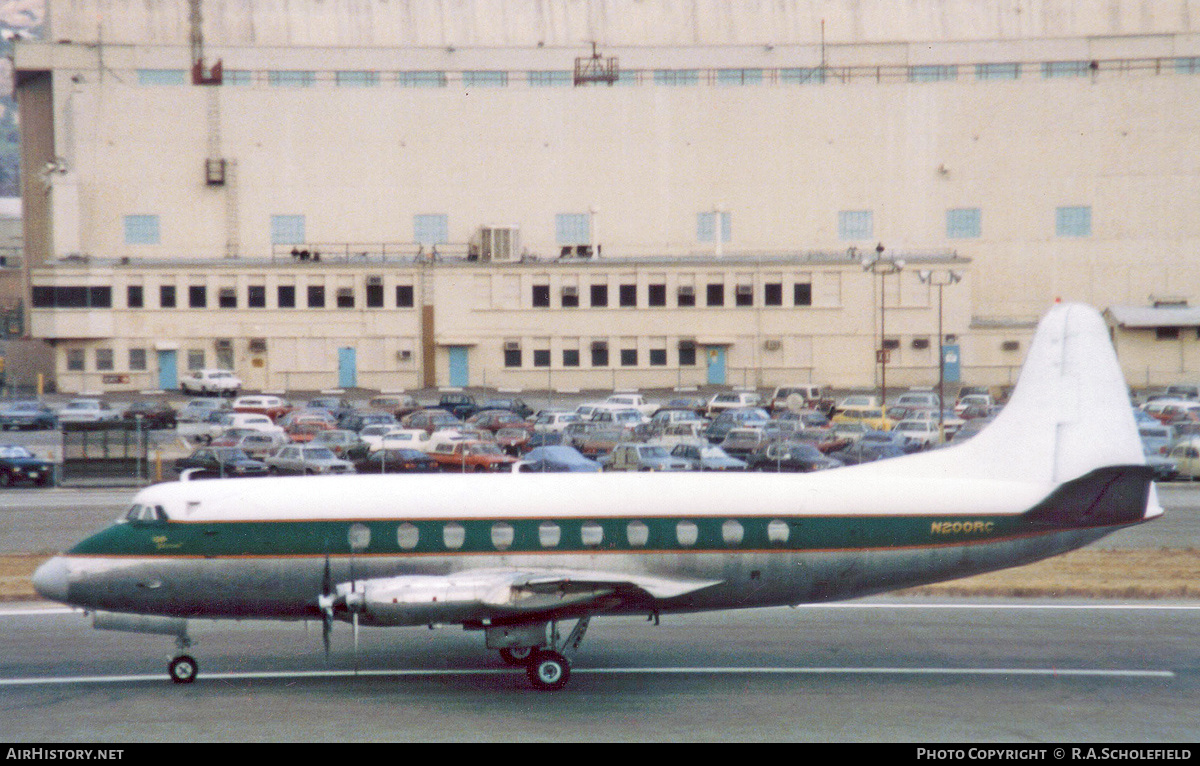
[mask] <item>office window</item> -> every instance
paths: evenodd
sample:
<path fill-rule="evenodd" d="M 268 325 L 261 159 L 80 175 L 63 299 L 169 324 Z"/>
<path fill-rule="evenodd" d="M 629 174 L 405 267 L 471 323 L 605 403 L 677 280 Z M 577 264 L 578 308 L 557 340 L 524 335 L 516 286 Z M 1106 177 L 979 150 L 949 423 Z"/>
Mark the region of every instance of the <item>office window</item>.
<path fill-rule="evenodd" d="M 620 362 L 621 366 L 636 366 L 638 363 L 638 352 L 636 348 L 634 349 L 622 349 L 620 352 Z"/>
<path fill-rule="evenodd" d="M 697 240 L 701 242 L 715 242 L 716 212 L 702 212 L 697 215 Z M 731 213 L 722 211 L 720 215 L 721 229 L 721 242 L 727 242 L 731 240 Z"/>
<path fill-rule="evenodd" d="M 535 349 L 533 353 L 533 365 L 536 367 L 550 367 L 551 363 L 551 351 L 548 349 Z"/>
<path fill-rule="evenodd" d="M 678 348 L 680 366 L 695 366 L 697 362 L 696 346 L 694 341 L 680 341 Z"/>
<path fill-rule="evenodd" d="M 97 348 L 95 351 L 95 359 L 96 365 L 95 369 L 98 371 L 110 371 L 114 369 L 114 356 L 112 348 Z"/>
<path fill-rule="evenodd" d="M 253 84 L 253 72 L 249 70 L 241 70 L 223 69 L 222 84 L 230 86 L 247 86 Z"/>
<path fill-rule="evenodd" d="M 706 305 L 712 307 L 725 306 L 725 287 L 723 283 L 709 283 L 706 288 Z"/>
<path fill-rule="evenodd" d="M 1156 327 L 1156 340 L 1161 341 L 1173 341 L 1178 340 L 1180 336 L 1179 327 Z"/>
<path fill-rule="evenodd" d="M 793 302 L 794 306 L 812 306 L 812 287 L 811 283 L 794 283 L 793 298 Z"/>
<path fill-rule="evenodd" d="M 1021 66 L 1019 63 L 991 63 L 976 65 L 976 80 L 1014 80 L 1019 79 Z"/>
<path fill-rule="evenodd" d="M 160 285 L 160 308 L 176 308 L 176 287 L 173 285 Z"/>
<path fill-rule="evenodd" d="M 649 364 L 652 366 L 665 366 L 667 363 L 667 352 L 666 348 L 653 348 L 649 350 Z"/>
<path fill-rule="evenodd" d="M 427 247 L 448 242 L 448 216 L 444 214 L 420 214 L 413 217 L 414 241 L 423 246 Z"/>
<path fill-rule="evenodd" d="M 111 287 L 59 286 L 33 286 L 31 298 L 33 307 L 38 308 L 111 308 Z"/>
<path fill-rule="evenodd" d="M 594 342 L 591 347 L 591 365 L 594 367 L 606 367 L 609 363 L 608 347 L 607 342 Z"/>
<path fill-rule="evenodd" d="M 111 308 L 112 304 L 112 287 L 98 287 L 94 286 L 87 288 L 87 296 L 88 306 L 92 308 Z"/>
<path fill-rule="evenodd" d="M 185 71 L 172 69 L 137 69 L 137 81 L 139 86 L 178 85 L 186 85 Z"/>
<path fill-rule="evenodd" d="M 353 288 L 338 288 L 336 292 L 336 304 L 338 308 L 346 309 L 355 307 L 355 297 Z"/>
<path fill-rule="evenodd" d="M 200 370 L 206 367 L 205 361 L 206 357 L 204 349 L 189 349 L 187 352 L 187 369 L 190 371 Z"/>
<path fill-rule="evenodd" d="M 127 285 L 127 308 L 144 308 L 144 302 L 143 285 Z"/>
<path fill-rule="evenodd" d="M 563 286 L 561 293 L 561 304 L 563 308 L 573 308 L 579 306 L 579 296 L 577 286 Z"/>
<path fill-rule="evenodd" d="M 718 69 L 716 81 L 718 85 L 726 86 L 759 85 L 763 80 L 763 69 Z"/>
<path fill-rule="evenodd" d="M 967 208 L 965 209 L 951 209 L 946 211 L 946 229 L 948 238 L 977 238 L 981 236 L 981 210 L 977 208 Z"/>
<path fill-rule="evenodd" d="M 682 307 L 691 307 L 695 306 L 695 294 L 694 287 L 690 285 L 682 285 L 678 287 L 677 298 L 677 306 Z"/>
<path fill-rule="evenodd" d="M 397 308 L 410 308 L 414 306 L 414 287 L 411 285 L 398 285 L 396 288 L 396 302 Z"/>
<path fill-rule="evenodd" d="M 446 87 L 447 83 L 447 78 L 445 72 L 441 71 L 407 71 L 398 73 L 396 82 L 398 86 L 405 87 Z"/>
<path fill-rule="evenodd" d="M 366 304 L 368 308 L 384 308 L 384 290 L 381 277 L 368 277 L 365 289 Z"/>
<path fill-rule="evenodd" d="M 307 288 L 307 304 L 309 308 L 325 308 L 325 288 L 321 285 L 309 285 Z"/>
<path fill-rule="evenodd" d="M 545 308 L 549 308 L 551 304 L 550 295 L 550 285 L 533 285 L 531 298 L 533 307 Z"/>
<path fill-rule="evenodd" d="M 188 289 L 189 308 L 207 308 L 207 288 L 203 285 L 191 285 Z"/>
<path fill-rule="evenodd" d="M 618 286 L 619 298 L 619 306 L 624 307 L 637 307 L 637 284 L 623 284 Z"/>
<path fill-rule="evenodd" d="M 608 307 L 608 286 L 604 284 L 590 285 L 590 305 L 593 307 Z"/>
<path fill-rule="evenodd" d="M 273 70 L 268 73 L 268 83 L 273 87 L 312 87 L 316 79 L 314 71 L 298 70 Z"/>
<path fill-rule="evenodd" d="M 133 348 L 128 350 L 128 367 L 130 371 L 145 371 L 148 369 L 147 360 L 147 350 L 143 348 Z"/>
<path fill-rule="evenodd" d="M 563 357 L 563 367 L 580 367 L 580 353 L 578 349 L 563 349 L 562 355 Z"/>
<path fill-rule="evenodd" d="M 1059 61 L 1057 62 L 1044 62 L 1042 66 L 1043 78 L 1072 77 L 1087 76 L 1091 67 L 1091 62 L 1085 61 Z"/>
<path fill-rule="evenodd" d="M 294 285 L 279 285 L 277 288 L 277 302 L 279 308 L 295 308 L 296 304 L 296 290 Z"/>
<path fill-rule="evenodd" d="M 942 65 L 917 65 L 909 67 L 909 81 L 914 83 L 948 81 L 957 80 L 957 67 Z"/>
<path fill-rule="evenodd" d="M 672 70 L 655 70 L 654 77 L 654 83 L 658 86 L 694 86 L 699 84 L 699 74 L 698 70 L 686 69 L 688 70 Z"/>
<path fill-rule="evenodd" d="M 378 77 L 378 73 L 373 71 L 338 71 L 335 75 L 335 81 L 337 86 L 346 87 L 368 87 L 377 86 L 379 82 Z"/>
<path fill-rule="evenodd" d="M 1074 206 L 1072 207 L 1060 207 L 1056 209 L 1056 235 L 1062 237 L 1085 237 L 1091 235 L 1092 222 L 1090 206 Z"/>
<path fill-rule="evenodd" d="M 590 216 L 586 213 L 563 213 L 555 215 L 556 241 L 558 245 L 586 245 L 590 243 Z"/>
<path fill-rule="evenodd" d="M 504 344 L 503 354 L 505 367 L 521 367 L 522 363 L 522 357 L 520 343 L 515 341 L 506 341 Z"/>
<path fill-rule="evenodd" d="M 271 244 L 305 244 L 305 215 L 271 215 Z"/>
<path fill-rule="evenodd" d="M 738 284 L 735 288 L 735 305 L 739 307 L 749 307 L 753 306 L 753 301 L 754 289 L 752 284 Z"/>
<path fill-rule="evenodd" d="M 125 243 L 133 245 L 140 244 L 156 245 L 160 243 L 160 224 L 158 215 L 126 215 L 124 219 Z"/>
<path fill-rule="evenodd" d="M 839 239 L 846 240 L 873 239 L 873 211 L 867 210 L 865 211 L 839 211 L 838 216 L 838 223 Z"/>
<path fill-rule="evenodd" d="M 508 73 L 505 71 L 464 71 L 462 74 L 462 80 L 464 87 L 505 87 L 508 83 Z"/>
<path fill-rule="evenodd" d="M 782 283 L 768 283 L 764 285 L 764 305 L 769 306 L 782 306 L 783 301 L 782 296 Z"/>
<path fill-rule="evenodd" d="M 666 306 L 666 300 L 667 288 L 666 284 L 652 284 L 648 286 L 648 305 L 652 307 L 659 307 Z"/>
<path fill-rule="evenodd" d="M 1181 74 L 1200 74 L 1200 57 L 1175 58 L 1174 65 L 1176 73 Z"/>
<path fill-rule="evenodd" d="M 236 289 L 231 287 L 224 287 L 219 289 L 218 294 L 218 306 L 221 308 L 237 308 L 237 300 Z"/>
<path fill-rule="evenodd" d="M 266 302 L 265 296 L 266 292 L 264 285 L 250 285 L 247 289 L 247 307 L 252 308 L 265 308 Z"/>
<path fill-rule="evenodd" d="M 779 79 L 782 84 L 796 85 L 803 84 L 820 84 L 824 82 L 825 76 L 824 68 L 814 67 L 812 68 L 788 68 L 779 70 Z"/>
<path fill-rule="evenodd" d="M 528 84 L 532 87 L 556 87 L 569 86 L 573 85 L 573 73 L 569 71 L 529 71 L 527 76 Z"/>
<path fill-rule="evenodd" d="M 66 365 L 68 371 L 85 371 L 85 353 L 83 349 L 68 349 L 66 353 Z"/>

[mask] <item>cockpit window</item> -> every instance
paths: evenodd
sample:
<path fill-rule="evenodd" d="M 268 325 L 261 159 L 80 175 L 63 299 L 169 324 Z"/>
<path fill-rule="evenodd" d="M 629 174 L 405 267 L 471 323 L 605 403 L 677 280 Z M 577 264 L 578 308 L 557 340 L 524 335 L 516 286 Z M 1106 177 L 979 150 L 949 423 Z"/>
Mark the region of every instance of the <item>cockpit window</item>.
<path fill-rule="evenodd" d="M 125 515 L 117 520 L 117 523 L 136 522 L 168 521 L 169 519 L 164 507 L 160 505 L 151 506 L 151 505 L 134 504 Z"/>

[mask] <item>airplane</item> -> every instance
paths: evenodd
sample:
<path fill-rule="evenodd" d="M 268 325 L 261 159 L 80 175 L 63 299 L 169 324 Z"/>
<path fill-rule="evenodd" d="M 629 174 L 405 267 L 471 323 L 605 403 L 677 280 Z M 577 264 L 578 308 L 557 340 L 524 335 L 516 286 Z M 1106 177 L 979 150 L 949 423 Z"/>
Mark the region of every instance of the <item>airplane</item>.
<path fill-rule="evenodd" d="M 41 596 L 92 612 L 94 627 L 174 636 L 181 651 L 189 647 L 188 618 L 321 620 L 326 656 L 334 621 L 360 626 L 458 625 L 483 632 L 485 646 L 525 671 L 534 689 L 560 690 L 570 678 L 571 660 L 593 616 L 640 615 L 654 621 L 673 613 L 803 604 L 847 599 L 1022 565 L 1074 549 L 1163 513 L 1138 437 L 1126 386 L 1103 319 L 1091 306 L 1059 303 L 1041 319 L 1011 400 L 990 426 L 962 444 L 891 460 L 806 474 L 672 473 L 405 475 L 219 479 L 156 484 L 137 492 L 127 513 L 110 526 L 41 565 L 32 579 Z M 187 684 L 199 674 L 195 657 L 179 653 L 168 667 L 171 680 Z M 564 639 L 558 625 L 573 622 Z"/>

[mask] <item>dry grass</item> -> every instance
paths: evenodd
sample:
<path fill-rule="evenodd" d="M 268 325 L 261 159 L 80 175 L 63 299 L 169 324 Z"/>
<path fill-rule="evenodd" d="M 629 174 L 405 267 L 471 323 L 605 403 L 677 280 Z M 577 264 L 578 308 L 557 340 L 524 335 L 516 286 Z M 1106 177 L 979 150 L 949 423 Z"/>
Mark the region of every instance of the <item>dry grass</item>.
<path fill-rule="evenodd" d="M 897 592 L 902 595 L 983 596 L 1000 597 L 1081 597 L 1143 599 L 1200 599 L 1200 551 L 1193 549 L 1162 549 L 1096 550 L 1079 550 L 1031 565 Z M 31 576 L 36 567 L 48 557 L 43 554 L 0 554 L 0 601 L 34 600 L 38 598 L 32 587 Z"/>

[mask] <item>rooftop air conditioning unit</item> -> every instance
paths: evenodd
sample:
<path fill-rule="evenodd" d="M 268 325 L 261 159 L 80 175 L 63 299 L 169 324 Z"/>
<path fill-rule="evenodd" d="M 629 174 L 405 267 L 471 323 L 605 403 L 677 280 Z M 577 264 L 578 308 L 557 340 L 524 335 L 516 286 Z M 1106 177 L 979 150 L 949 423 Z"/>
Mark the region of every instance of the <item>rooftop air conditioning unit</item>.
<path fill-rule="evenodd" d="M 521 346 L 519 341 L 505 341 L 503 347 L 505 351 L 519 351 Z"/>
<path fill-rule="evenodd" d="M 765 340 L 763 346 L 765 350 L 770 351 L 776 351 L 780 350 L 782 344 L 780 340 L 776 339 L 769 339 Z"/>
<path fill-rule="evenodd" d="M 520 260 L 520 235 L 518 226 L 481 226 L 470 242 L 471 250 L 478 253 L 478 260 L 485 262 L 512 262 Z"/>

